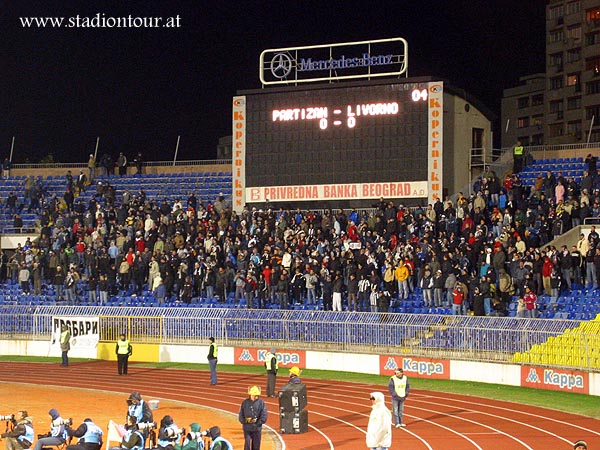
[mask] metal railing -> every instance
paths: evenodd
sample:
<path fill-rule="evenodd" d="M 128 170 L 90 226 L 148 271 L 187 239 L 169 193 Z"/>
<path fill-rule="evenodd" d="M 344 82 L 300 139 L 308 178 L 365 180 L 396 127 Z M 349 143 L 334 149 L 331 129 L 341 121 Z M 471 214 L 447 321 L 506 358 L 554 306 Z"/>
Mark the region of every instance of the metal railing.
<path fill-rule="evenodd" d="M 53 316 L 69 316 L 98 317 L 100 340 L 109 342 L 117 339 L 119 333 L 126 332 L 135 343 L 169 344 L 205 344 L 207 336 L 215 336 L 222 345 L 241 346 L 276 346 L 281 348 L 406 355 L 429 358 L 503 362 L 532 363 L 595 371 L 600 371 L 600 319 L 588 322 L 583 321 L 406 314 L 311 311 L 251 310 L 206 308 L 96 307 L 66 306 L 6 306 L 0 306 L 0 339 L 46 340 L 51 338 Z M 555 345 L 568 338 L 569 346 Z"/>
<path fill-rule="evenodd" d="M 149 161 L 143 162 L 142 166 L 145 167 L 172 166 L 191 166 L 214 165 L 221 165 L 226 164 L 230 165 L 232 163 L 232 159 L 218 159 L 216 160 L 193 160 L 169 161 Z M 33 169 L 54 168 L 77 169 L 87 169 L 87 162 L 77 163 L 64 163 L 56 162 L 54 163 L 19 163 L 11 165 L 11 169 Z"/>

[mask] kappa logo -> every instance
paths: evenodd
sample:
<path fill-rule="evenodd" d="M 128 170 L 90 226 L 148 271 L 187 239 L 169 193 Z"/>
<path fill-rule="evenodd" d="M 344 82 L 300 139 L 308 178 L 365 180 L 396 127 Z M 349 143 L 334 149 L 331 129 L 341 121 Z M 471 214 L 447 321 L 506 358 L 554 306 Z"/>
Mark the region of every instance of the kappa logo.
<path fill-rule="evenodd" d="M 530 368 L 530 370 L 525 381 L 529 383 L 541 383 L 541 380 L 535 368 Z"/>
<path fill-rule="evenodd" d="M 398 365 L 393 357 L 389 357 L 386 363 L 383 368 L 386 370 L 394 371 L 398 366 Z"/>
<path fill-rule="evenodd" d="M 243 349 L 238 359 L 240 361 L 254 361 L 254 359 L 248 349 Z"/>

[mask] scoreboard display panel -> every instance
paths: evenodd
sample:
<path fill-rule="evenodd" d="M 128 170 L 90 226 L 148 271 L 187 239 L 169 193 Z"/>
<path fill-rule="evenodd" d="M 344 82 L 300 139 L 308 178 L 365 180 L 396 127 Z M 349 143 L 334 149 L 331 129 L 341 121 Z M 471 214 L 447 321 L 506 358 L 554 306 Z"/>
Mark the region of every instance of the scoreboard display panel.
<path fill-rule="evenodd" d="M 428 198 L 436 176 L 432 178 L 431 155 L 441 157 L 442 83 L 393 83 L 345 86 L 338 85 L 307 89 L 265 90 L 236 97 L 243 106 L 243 124 L 236 125 L 234 105 L 233 153 L 234 197 L 236 189 L 243 194 L 245 203 L 287 201 L 364 200 L 382 197 L 393 198 Z"/>

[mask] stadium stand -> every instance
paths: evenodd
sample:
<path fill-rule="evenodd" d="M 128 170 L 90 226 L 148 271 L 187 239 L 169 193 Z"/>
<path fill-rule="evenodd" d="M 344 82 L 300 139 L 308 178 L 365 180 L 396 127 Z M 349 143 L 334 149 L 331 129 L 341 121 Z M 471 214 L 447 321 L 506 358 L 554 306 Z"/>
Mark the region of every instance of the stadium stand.
<path fill-rule="evenodd" d="M 215 314 L 222 318 L 228 339 L 243 339 L 266 332 L 275 339 L 304 340 L 325 344 L 339 338 L 339 328 L 332 330 L 330 325 L 343 323 L 347 345 L 392 346 L 433 357 L 458 352 L 459 356 L 474 353 L 522 362 L 597 368 L 598 360 L 582 361 L 596 342 L 587 338 L 599 330 L 583 327 L 600 313 L 600 293 L 595 276 L 586 267 L 600 267 L 600 253 L 595 257 L 598 234 L 591 233 L 564 253 L 552 246 L 551 240 L 578 226 L 587 218 L 600 216 L 600 176 L 587 177 L 583 158 L 536 160 L 518 175 L 508 174 L 502 181 L 488 169 L 474 183 L 472 195 L 409 208 L 383 199 L 368 210 L 299 211 L 251 208 L 238 215 L 230 210 L 231 172 L 150 174 L 96 177 L 92 186 L 79 190 L 66 176 L 12 177 L 0 181 L 0 196 L 3 200 L 0 223 L 3 232 L 14 231 L 15 213 L 21 214 L 22 229 L 34 230 L 39 239 L 21 246 L 11 255 L 3 253 L 0 268 L 0 309 L 38 312 L 44 308 L 81 307 L 118 316 L 147 309 L 157 316 L 179 310 L 184 318 Z M 527 285 L 535 292 L 537 317 L 553 320 L 524 319 L 519 302 Z M 4 328 L 9 333 L 39 328 L 26 314 Z M 331 311 L 331 292 L 343 291 L 342 311 Z M 467 295 L 462 308 L 451 308 L 459 285 Z M 185 320 L 172 320 L 192 338 L 196 332 Z M 357 313 L 346 299 L 349 292 L 358 294 Z M 157 340 L 180 335 L 168 326 Z M 365 289 L 351 285 L 350 275 L 355 273 Z M 503 290 L 501 278 L 505 269 L 511 284 Z M 399 266 L 410 267 L 408 279 L 401 278 Z M 67 187 L 75 194 L 71 207 L 66 196 Z M 570 330 L 582 330 L 586 339 L 576 338 Z M 424 289 L 432 289 L 431 302 L 424 294 Z M 316 293 L 314 302 L 308 301 L 311 288 Z M 393 327 L 372 327 L 382 323 L 395 323 Z M 11 191 L 17 195 L 12 203 L 7 200 Z M 68 277 L 57 276 L 58 265 Z M 569 352 L 558 351 L 562 344 Z"/>

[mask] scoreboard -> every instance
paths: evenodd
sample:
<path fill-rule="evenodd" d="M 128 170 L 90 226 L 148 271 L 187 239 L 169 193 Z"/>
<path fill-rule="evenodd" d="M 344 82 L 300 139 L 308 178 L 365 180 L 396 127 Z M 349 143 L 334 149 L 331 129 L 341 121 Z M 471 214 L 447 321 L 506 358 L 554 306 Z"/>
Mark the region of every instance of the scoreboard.
<path fill-rule="evenodd" d="M 442 107 L 443 82 L 410 83 L 389 82 L 348 86 L 343 84 L 300 89 L 255 91 L 234 98 L 233 115 L 233 158 L 234 202 L 239 195 L 242 203 L 348 201 L 354 205 L 380 197 L 393 198 L 429 198 L 437 188 L 441 191 Z"/>

